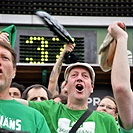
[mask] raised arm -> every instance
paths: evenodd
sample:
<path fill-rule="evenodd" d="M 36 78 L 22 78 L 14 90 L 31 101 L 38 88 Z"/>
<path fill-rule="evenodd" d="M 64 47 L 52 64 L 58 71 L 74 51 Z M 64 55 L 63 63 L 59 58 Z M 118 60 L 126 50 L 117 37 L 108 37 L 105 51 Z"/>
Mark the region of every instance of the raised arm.
<path fill-rule="evenodd" d="M 52 94 L 53 96 L 59 94 L 59 92 L 58 87 L 59 89 L 58 84 L 58 80 L 61 70 L 64 57 L 65 53 L 68 52 L 72 52 L 75 46 L 75 44 L 68 43 L 70 44 L 66 44 L 63 51 L 62 52 L 58 60 L 55 64 L 51 72 L 49 80 L 48 89 Z"/>
<path fill-rule="evenodd" d="M 111 35 L 117 42 L 116 50 L 113 63 L 111 74 L 111 79 L 114 96 L 115 97 L 118 109 L 119 116 L 122 123 L 123 128 L 127 130 L 129 130 L 133 128 L 133 97 L 130 82 L 130 70 L 128 58 L 127 53 L 127 47 L 128 35 L 124 30 L 120 28 L 124 26 L 122 22 L 114 22 L 109 26 L 108 30 Z"/>

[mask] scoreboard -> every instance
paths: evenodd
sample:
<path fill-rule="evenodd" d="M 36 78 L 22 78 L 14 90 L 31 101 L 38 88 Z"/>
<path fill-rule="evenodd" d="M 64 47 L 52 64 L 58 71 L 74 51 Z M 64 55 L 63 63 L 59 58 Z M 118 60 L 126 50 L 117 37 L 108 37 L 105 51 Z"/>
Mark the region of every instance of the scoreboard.
<path fill-rule="evenodd" d="M 64 48 L 65 42 L 62 42 L 58 37 L 54 37 L 36 36 L 22 36 L 21 34 L 20 39 L 20 52 L 19 56 L 20 60 L 18 60 L 22 63 L 35 63 L 33 64 L 53 63 L 58 59 L 61 53 Z M 75 38 L 75 42 L 77 46 L 74 51 L 77 56 L 79 57 L 79 61 L 84 61 L 84 38 Z"/>
<path fill-rule="evenodd" d="M 20 63 L 42 64 L 47 63 L 55 63 L 59 57 L 61 53 L 64 48 L 64 46 L 66 43 L 64 42 L 50 31 L 47 29 L 41 29 L 35 28 L 31 29 L 23 28 L 17 28 L 17 39 L 15 47 L 15 50 L 17 54 L 17 62 Z M 97 46 L 96 41 L 96 31 L 89 31 L 69 30 L 69 32 L 73 38 L 76 44 L 76 46 L 73 52 L 77 57 L 78 55 L 78 61 L 81 62 L 96 63 Z"/>

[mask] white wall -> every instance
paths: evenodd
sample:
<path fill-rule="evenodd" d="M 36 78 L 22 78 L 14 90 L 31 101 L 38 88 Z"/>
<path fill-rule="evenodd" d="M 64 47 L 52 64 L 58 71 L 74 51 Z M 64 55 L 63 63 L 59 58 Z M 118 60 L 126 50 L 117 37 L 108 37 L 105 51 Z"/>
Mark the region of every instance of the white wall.
<path fill-rule="evenodd" d="M 107 26 L 111 23 L 115 21 L 122 21 L 124 22 L 126 26 L 133 26 L 133 17 L 91 17 L 87 16 L 89 17 L 75 16 L 53 16 L 57 21 L 64 25 L 69 26 Z M 43 22 L 35 15 L 23 15 L 7 14 L 0 14 L 0 24 L 13 24 L 34 25 L 34 24 L 37 25 L 43 24 Z"/>

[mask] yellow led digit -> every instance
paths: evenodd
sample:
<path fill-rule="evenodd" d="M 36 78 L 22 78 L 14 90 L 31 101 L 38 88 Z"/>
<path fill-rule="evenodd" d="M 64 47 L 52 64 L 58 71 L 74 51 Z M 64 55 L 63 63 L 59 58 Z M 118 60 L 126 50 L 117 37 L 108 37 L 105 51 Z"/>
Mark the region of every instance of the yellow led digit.
<path fill-rule="evenodd" d="M 33 36 L 35 37 L 30 36 L 28 40 L 25 41 L 25 43 L 29 45 L 34 44 L 34 42 L 38 41 L 40 45 L 35 49 L 40 52 L 40 57 L 38 61 L 33 57 L 33 55 L 30 56 L 32 57 L 26 57 L 25 60 L 30 63 L 39 64 L 44 63 L 44 61 L 47 62 L 48 60 L 48 56 L 49 58 L 47 49 L 49 45 L 48 46 L 49 43 L 47 39 L 46 41 L 44 37 L 37 36 L 39 37 Z M 45 57 L 44 55 L 45 53 Z"/>

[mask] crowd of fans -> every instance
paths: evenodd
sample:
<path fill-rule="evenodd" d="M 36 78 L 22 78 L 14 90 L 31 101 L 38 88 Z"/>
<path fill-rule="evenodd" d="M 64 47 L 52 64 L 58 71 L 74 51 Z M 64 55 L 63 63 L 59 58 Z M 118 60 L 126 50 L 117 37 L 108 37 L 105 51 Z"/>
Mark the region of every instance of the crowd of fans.
<path fill-rule="evenodd" d="M 70 131 L 73 126 L 82 115 L 89 107 L 88 103 L 88 99 L 91 93 L 93 93 L 95 80 L 95 73 L 92 67 L 87 63 L 81 63 L 76 61 L 70 64 L 66 69 L 64 73 L 64 80 L 59 87 L 58 81 L 62 66 L 64 58 L 68 52 L 72 52 L 74 50 L 75 44 L 70 43 L 66 44 L 62 53 L 52 69 L 47 88 L 40 84 L 35 84 L 28 87 L 27 88 L 21 84 L 12 82 L 12 80 L 16 74 L 16 54 L 13 49 L 14 45 L 12 41 L 14 37 L 13 31 L 16 30 L 14 24 L 4 29 L 0 34 L 0 106 L 1 104 L 0 113 L 0 122 L 1 132 L 8 131 L 6 130 L 17 132 L 42 133 L 46 132 L 47 133 L 65 133 Z M 109 25 L 108 30 L 109 34 L 113 37 L 116 42 L 116 48 L 114 54 L 113 62 L 111 68 L 111 80 L 114 97 L 108 96 L 104 97 L 99 103 L 96 108 L 77 130 L 77 132 L 105 133 L 133 133 L 133 100 L 132 91 L 130 83 L 130 71 L 127 52 L 127 44 L 128 36 L 127 32 L 123 30 L 123 26 L 124 26 L 122 22 L 115 22 Z"/>

